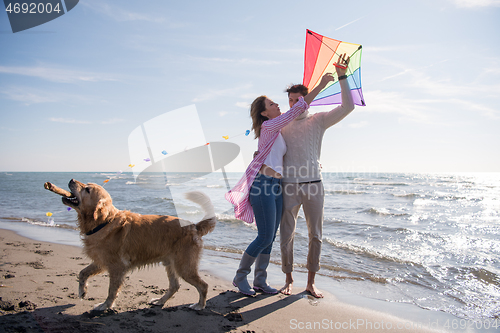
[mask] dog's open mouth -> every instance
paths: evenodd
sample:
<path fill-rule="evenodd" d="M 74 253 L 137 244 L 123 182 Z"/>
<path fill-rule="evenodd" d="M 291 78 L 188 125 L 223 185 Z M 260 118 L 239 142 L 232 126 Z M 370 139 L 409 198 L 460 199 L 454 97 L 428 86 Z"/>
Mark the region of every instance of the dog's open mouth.
<path fill-rule="evenodd" d="M 77 196 L 72 195 L 71 197 L 63 197 L 63 199 L 62 199 L 64 204 L 72 206 L 76 206 L 75 207 L 79 205 L 79 200 L 75 197 Z"/>

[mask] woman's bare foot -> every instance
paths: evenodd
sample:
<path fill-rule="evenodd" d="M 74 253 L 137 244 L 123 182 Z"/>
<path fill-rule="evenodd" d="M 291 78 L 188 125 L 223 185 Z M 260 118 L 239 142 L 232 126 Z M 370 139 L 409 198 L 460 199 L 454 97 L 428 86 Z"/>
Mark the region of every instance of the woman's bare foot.
<path fill-rule="evenodd" d="M 282 294 L 287 295 L 291 295 L 292 293 L 293 285 L 293 281 L 292 274 L 290 273 L 286 273 L 286 281 L 284 287 L 281 288 L 280 291 Z"/>

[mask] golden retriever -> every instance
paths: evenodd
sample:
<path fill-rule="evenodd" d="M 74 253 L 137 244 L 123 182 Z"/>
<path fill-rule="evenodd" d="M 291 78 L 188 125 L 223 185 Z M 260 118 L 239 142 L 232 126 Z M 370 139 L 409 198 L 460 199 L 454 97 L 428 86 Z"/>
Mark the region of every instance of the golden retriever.
<path fill-rule="evenodd" d="M 49 183 L 43 185 L 46 189 L 63 196 L 62 202 L 75 210 L 78 214 L 78 226 L 83 240 L 84 252 L 93 262 L 79 273 L 79 297 L 84 298 L 87 292 L 87 281 L 90 277 L 105 271 L 109 273 L 110 282 L 108 296 L 104 302 L 95 306 L 94 310 L 103 311 L 112 307 L 126 275 L 130 270 L 161 262 L 166 268 L 169 281 L 169 289 L 163 297 L 151 300 L 151 304 L 162 306 L 179 288 L 178 275 L 194 286 L 199 291 L 199 301 L 190 307 L 198 311 L 205 307 L 208 285 L 198 275 L 198 265 L 203 245 L 202 237 L 215 229 L 216 220 L 213 206 L 208 196 L 200 192 L 190 192 L 185 194 L 188 199 L 200 205 L 206 214 L 198 224 L 181 225 L 184 221 L 172 216 L 150 215 L 143 215 L 117 209 L 113 206 L 111 196 L 103 187 L 92 183 L 85 184 L 73 179 L 68 184 L 71 193 Z"/>

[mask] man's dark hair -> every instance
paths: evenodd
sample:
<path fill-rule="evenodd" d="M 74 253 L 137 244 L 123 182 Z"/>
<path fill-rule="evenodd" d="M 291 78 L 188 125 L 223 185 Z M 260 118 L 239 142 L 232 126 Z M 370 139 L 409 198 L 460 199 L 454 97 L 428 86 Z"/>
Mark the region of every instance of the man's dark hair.
<path fill-rule="evenodd" d="M 308 88 L 301 84 L 296 84 L 288 87 L 288 88 L 284 91 L 288 93 L 288 95 L 291 93 L 299 93 L 303 96 L 306 96 L 308 93 Z"/>

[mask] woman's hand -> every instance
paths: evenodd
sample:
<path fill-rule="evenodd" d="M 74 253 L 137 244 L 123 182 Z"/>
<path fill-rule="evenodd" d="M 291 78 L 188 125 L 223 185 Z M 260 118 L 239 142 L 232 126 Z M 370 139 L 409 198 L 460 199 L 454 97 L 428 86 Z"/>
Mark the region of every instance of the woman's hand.
<path fill-rule="evenodd" d="M 304 98 L 304 99 L 309 106 L 314 99 L 318 95 L 320 91 L 324 89 L 328 83 L 335 80 L 334 76 L 330 73 L 326 73 L 322 78 L 319 84 L 311 91 Z"/>
<path fill-rule="evenodd" d="M 330 73 L 326 73 L 322 78 L 319 85 L 320 86 L 324 87 L 329 83 L 327 82 L 331 82 L 335 80 L 334 76 Z"/>

